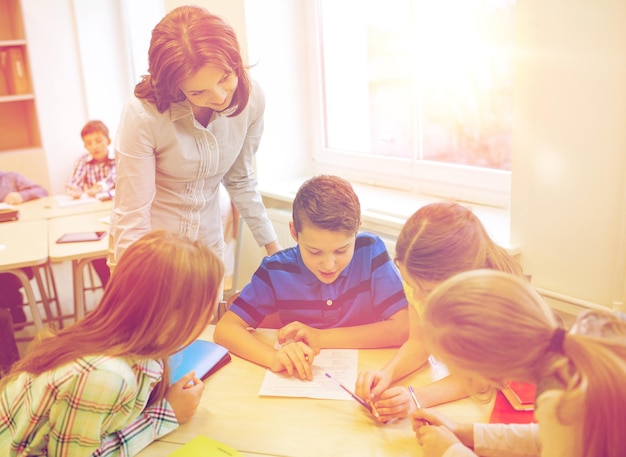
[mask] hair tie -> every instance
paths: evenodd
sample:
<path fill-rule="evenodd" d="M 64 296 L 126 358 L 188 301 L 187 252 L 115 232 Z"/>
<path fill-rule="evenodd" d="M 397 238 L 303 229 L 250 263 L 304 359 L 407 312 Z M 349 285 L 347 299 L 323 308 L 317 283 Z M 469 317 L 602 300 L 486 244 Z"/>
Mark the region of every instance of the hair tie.
<path fill-rule="evenodd" d="M 565 337 L 567 333 L 565 329 L 558 326 L 554 331 L 550 340 L 547 350 L 554 352 L 562 352 L 562 348 Z"/>

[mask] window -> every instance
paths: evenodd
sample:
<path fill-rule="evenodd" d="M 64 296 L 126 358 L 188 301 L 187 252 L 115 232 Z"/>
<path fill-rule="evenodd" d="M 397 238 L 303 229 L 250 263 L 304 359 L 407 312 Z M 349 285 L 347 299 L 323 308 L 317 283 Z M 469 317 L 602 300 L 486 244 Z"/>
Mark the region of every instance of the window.
<path fill-rule="evenodd" d="M 330 0 L 317 0 L 315 31 L 318 99 L 316 105 L 319 136 L 314 153 L 316 162 L 324 167 L 344 169 L 366 182 L 502 206 L 507 205 L 510 186 L 513 104 L 513 36 L 514 0 Z"/>

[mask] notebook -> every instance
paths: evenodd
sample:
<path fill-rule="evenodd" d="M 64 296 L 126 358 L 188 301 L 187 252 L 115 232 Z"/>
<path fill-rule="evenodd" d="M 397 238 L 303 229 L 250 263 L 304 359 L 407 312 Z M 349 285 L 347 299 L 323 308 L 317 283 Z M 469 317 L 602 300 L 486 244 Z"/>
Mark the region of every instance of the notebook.
<path fill-rule="evenodd" d="M 506 424 L 517 423 L 523 424 L 536 422 L 533 410 L 517 410 L 512 407 L 511 404 L 500 390 L 497 391 L 493 409 L 491 413 L 489 423 L 502 423 Z"/>
<path fill-rule="evenodd" d="M 12 207 L 3 205 L 0 209 L 0 222 L 5 222 L 14 221 L 19 219 L 19 211 L 16 209 Z"/>
<path fill-rule="evenodd" d="M 169 457 L 207 457 L 211 456 L 234 457 L 242 457 L 241 453 L 232 447 L 205 436 L 200 435 L 194 438 L 169 455 Z"/>
<path fill-rule="evenodd" d="M 506 387 L 501 390 L 503 394 L 515 410 L 524 411 L 533 410 L 536 392 L 536 386 L 532 384 L 520 382 L 509 382 Z"/>
<path fill-rule="evenodd" d="M 172 355 L 169 360 L 171 383 L 174 383 L 189 372 L 194 371 L 197 378 L 204 380 L 232 359 L 227 349 L 222 346 L 212 342 L 201 340 L 196 340 L 180 351 Z"/>

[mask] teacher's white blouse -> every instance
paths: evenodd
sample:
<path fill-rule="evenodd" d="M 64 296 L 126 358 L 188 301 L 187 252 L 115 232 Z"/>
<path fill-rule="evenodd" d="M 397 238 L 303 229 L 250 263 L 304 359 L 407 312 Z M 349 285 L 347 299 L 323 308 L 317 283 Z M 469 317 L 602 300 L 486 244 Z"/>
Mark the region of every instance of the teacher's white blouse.
<path fill-rule="evenodd" d="M 113 265 L 128 246 L 150 230 L 165 229 L 194 239 L 202 239 L 220 255 L 225 251 L 220 209 L 219 186 L 221 181 L 261 247 L 278 239 L 265 210 L 253 170 L 253 157 L 259 145 L 263 130 L 264 94 L 258 85 L 253 82 L 249 102 L 246 108 L 236 117 L 227 117 L 227 112 L 215 114 L 206 128 L 196 121 L 188 101 L 173 103 L 165 113 L 159 113 L 155 105 L 132 96 L 124 107 L 114 144 L 117 166 L 116 194 L 112 213 L 109 261 Z"/>

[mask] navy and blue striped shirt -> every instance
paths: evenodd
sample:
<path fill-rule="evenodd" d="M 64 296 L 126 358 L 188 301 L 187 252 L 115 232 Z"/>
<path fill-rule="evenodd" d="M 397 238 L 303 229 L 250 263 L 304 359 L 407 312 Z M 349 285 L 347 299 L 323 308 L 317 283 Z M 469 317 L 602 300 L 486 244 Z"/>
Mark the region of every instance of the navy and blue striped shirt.
<path fill-rule="evenodd" d="M 296 320 L 315 328 L 330 328 L 363 325 L 387 319 L 408 305 L 400 275 L 392 261 L 383 241 L 374 234 L 363 232 L 357 234 L 354 255 L 349 264 L 332 284 L 322 283 L 304 264 L 298 246 L 283 250 L 270 257 L 265 257 L 260 266 L 229 309 L 239 316 L 251 327 L 256 327 L 266 316 L 278 311 L 282 322 L 286 324 Z"/>

